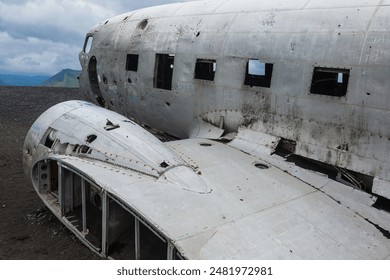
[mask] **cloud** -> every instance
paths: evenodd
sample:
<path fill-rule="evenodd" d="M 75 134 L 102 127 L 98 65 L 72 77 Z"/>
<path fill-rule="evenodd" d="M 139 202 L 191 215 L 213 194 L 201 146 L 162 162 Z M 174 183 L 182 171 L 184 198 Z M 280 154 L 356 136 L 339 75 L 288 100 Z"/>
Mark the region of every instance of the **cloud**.
<path fill-rule="evenodd" d="M 7 3 L 3 1 L 0 4 L 0 8 L 2 11 L 2 18 L 7 21 L 19 24 L 47 25 L 56 26 L 61 26 L 65 28 L 75 30 L 83 24 L 84 19 L 88 20 L 95 18 L 95 20 L 104 17 L 111 16 L 110 9 L 105 9 L 101 6 L 86 1 L 78 0 L 67 1 L 63 0 L 52 1 L 50 0 L 30 0 L 23 3 L 14 3 L 14 1 Z"/>
<path fill-rule="evenodd" d="M 79 69 L 80 67 L 78 61 L 77 55 L 81 48 L 79 45 L 73 45 L 30 37 L 20 39 L 11 37 L 7 32 L 0 32 L 0 40 L 2 47 L 0 50 L 0 72 L 7 73 L 25 73 L 54 74 L 65 68 Z"/>
<path fill-rule="evenodd" d="M 115 11 L 105 8 L 92 1 L 78 0 L 58 0 L 54 1 L 50 0 L 30 0 L 23 3 L 19 2 L 15 2 L 8 3 L 4 1 L 0 1 L 1 27 L 10 29 L 10 32 L 22 37 L 32 36 L 31 34 L 40 38 L 50 38 L 52 35 L 54 39 L 58 40 L 57 32 L 64 32 L 65 35 L 72 34 L 75 36 L 82 36 L 90 26 L 103 19 L 114 15 Z"/>
<path fill-rule="evenodd" d="M 85 34 L 97 23 L 116 15 L 147 6 L 176 2 L 176 0 L 150 0 L 138 1 L 116 0 L 109 1 L 104 0 L 0 0 L 0 72 L 7 73 L 21 72 L 26 73 L 54 74 L 66 68 L 79 69 L 78 54 L 82 46 Z"/>

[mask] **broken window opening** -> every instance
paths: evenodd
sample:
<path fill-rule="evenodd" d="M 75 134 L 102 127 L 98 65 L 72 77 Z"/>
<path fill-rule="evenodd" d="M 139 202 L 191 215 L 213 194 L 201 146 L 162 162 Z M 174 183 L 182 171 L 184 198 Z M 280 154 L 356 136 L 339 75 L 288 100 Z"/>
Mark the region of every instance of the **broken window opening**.
<path fill-rule="evenodd" d="M 276 154 L 283 157 L 287 157 L 290 155 L 295 153 L 296 149 L 296 145 L 297 145 L 296 141 L 291 140 L 287 139 L 281 138 L 274 152 L 274 154 Z"/>
<path fill-rule="evenodd" d="M 60 212 L 64 219 L 65 219 L 98 251 L 102 246 L 102 227 L 103 223 L 102 212 L 103 199 L 102 194 L 102 189 L 89 181 L 66 165 L 54 160 L 41 161 L 37 165 L 39 190 L 41 194 L 49 195 L 49 200 L 53 200 L 52 206 L 55 210 Z"/>
<path fill-rule="evenodd" d="M 129 206 L 125 204 L 118 198 L 111 194 L 108 194 L 109 204 L 108 231 L 108 255 L 116 259 L 124 259 L 159 260 L 166 260 L 168 257 L 168 243 L 165 237 L 164 237 L 144 219 L 133 212 Z"/>
<path fill-rule="evenodd" d="M 167 90 L 171 90 L 172 88 L 173 71 L 174 65 L 174 55 L 170 54 L 156 54 L 155 74 L 154 81 L 154 87 Z"/>
<path fill-rule="evenodd" d="M 280 143 L 276 149 L 275 154 L 279 155 L 285 158 L 288 162 L 292 162 L 296 165 L 302 168 L 320 173 L 327 175 L 331 179 L 337 181 L 351 187 L 357 188 L 368 193 L 372 193 L 373 181 L 374 177 L 353 171 L 348 169 L 342 168 L 323 162 L 322 162 L 294 154 L 295 150 L 296 143 L 290 140 L 282 139 Z"/>
<path fill-rule="evenodd" d="M 92 35 L 88 34 L 85 40 L 83 48 L 84 53 L 89 53 L 92 47 L 93 37 Z"/>
<path fill-rule="evenodd" d="M 46 147 L 51 149 L 53 146 L 56 139 L 56 131 L 52 129 L 49 128 L 45 134 L 47 136 L 42 138 L 45 139 L 44 144 Z"/>
<path fill-rule="evenodd" d="M 357 172 L 336 166 L 333 166 L 337 173 L 335 180 L 349 186 L 362 190 L 366 192 L 372 192 L 373 178 L 373 177 L 367 175 L 361 174 Z"/>
<path fill-rule="evenodd" d="M 157 235 L 141 222 L 140 223 L 139 229 L 140 237 L 140 259 L 145 260 L 167 260 L 167 249 L 168 244 L 159 238 Z"/>
<path fill-rule="evenodd" d="M 197 59 L 195 69 L 195 79 L 214 81 L 215 77 L 216 67 L 216 60 L 206 59 Z"/>
<path fill-rule="evenodd" d="M 98 186 L 93 185 L 87 181 L 85 181 L 85 191 L 86 195 L 85 208 L 86 214 L 85 212 L 86 222 L 85 220 L 86 233 L 85 237 L 91 244 L 97 248 L 102 248 L 102 208 L 95 204 L 97 200 L 98 200 L 96 196 L 99 196 L 101 202 L 100 194 L 101 190 Z"/>
<path fill-rule="evenodd" d="M 88 181 L 65 165 L 58 163 L 58 179 L 59 185 L 58 190 L 59 196 L 58 198 L 62 214 L 79 232 L 83 234 L 85 238 L 99 252 L 102 247 L 103 234 L 102 229 L 103 222 L 102 211 L 102 189 L 96 185 Z"/>
<path fill-rule="evenodd" d="M 271 86 L 272 73 L 273 69 L 273 65 L 274 64 L 261 62 L 260 60 L 250 59 L 247 64 L 244 84 L 253 87 L 253 86 L 270 88 Z"/>
<path fill-rule="evenodd" d="M 324 95 L 341 97 L 347 95 L 347 90 L 350 73 L 350 69 L 327 68 L 319 67 L 315 67 L 314 69 L 310 91 L 310 93 Z"/>
<path fill-rule="evenodd" d="M 166 237 L 144 219 L 134 212 L 129 205 L 125 204 L 118 198 L 104 190 L 99 186 L 86 179 L 83 175 L 64 163 L 53 160 L 40 161 L 35 167 L 33 171 L 36 175 L 40 193 L 50 195 L 49 199 L 55 202 L 51 204 L 55 211 L 60 211 L 67 224 L 72 226 L 72 230 L 85 241 L 86 245 L 104 257 L 111 257 L 115 259 L 141 259 L 145 260 L 184 259 L 177 251 L 173 245 L 168 242 Z"/>
<path fill-rule="evenodd" d="M 138 65 L 139 55 L 135 54 L 127 54 L 126 65 L 126 70 L 128 71 L 132 71 L 136 72 L 138 69 Z"/>
<path fill-rule="evenodd" d="M 91 154 L 92 152 L 92 148 L 91 150 L 88 146 L 82 145 L 79 150 L 79 153 L 86 154 Z"/>
<path fill-rule="evenodd" d="M 88 146 L 84 145 L 75 145 L 72 152 L 75 154 L 91 154 L 92 152 L 92 148 L 91 150 Z"/>
<path fill-rule="evenodd" d="M 108 256 L 118 260 L 135 260 L 135 221 L 134 216 L 113 199 L 109 195 L 108 200 L 109 205 L 108 228 L 108 237 L 107 242 L 108 252 Z"/>

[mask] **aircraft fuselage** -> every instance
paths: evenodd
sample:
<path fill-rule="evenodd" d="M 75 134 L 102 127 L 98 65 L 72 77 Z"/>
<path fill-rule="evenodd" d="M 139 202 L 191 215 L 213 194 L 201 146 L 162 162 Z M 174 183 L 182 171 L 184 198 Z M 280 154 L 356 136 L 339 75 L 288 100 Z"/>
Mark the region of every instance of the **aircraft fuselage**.
<path fill-rule="evenodd" d="M 388 206 L 390 197 L 390 29 L 390 6 L 388 1 L 345 1 L 338 3 L 321 0 L 234 1 L 230 0 L 214 0 L 182 3 L 144 9 L 121 15 L 100 23 L 87 34 L 84 46 L 79 56 L 82 67 L 80 86 L 85 96 L 99 106 L 80 101 L 65 102 L 50 108 L 34 123 L 26 138 L 24 148 L 24 169 L 38 194 L 51 211 L 86 245 L 103 257 L 129 259 L 390 259 L 390 215 Z M 164 142 L 156 138 L 159 132 L 182 139 Z"/>
<path fill-rule="evenodd" d="M 82 65 L 81 85 L 83 92 L 94 102 L 123 114 L 149 126 L 181 138 L 196 137 L 211 124 L 215 127 L 209 137 L 214 138 L 223 133 L 216 128 L 221 128 L 226 132 L 237 132 L 239 126 L 294 142 L 294 154 L 351 170 L 389 182 L 390 97 L 388 93 L 390 86 L 390 34 L 388 28 L 390 20 L 390 7 L 386 5 L 368 4 L 357 6 L 354 1 L 344 2 L 337 7 L 332 7 L 325 1 L 309 1 L 287 2 L 276 9 L 268 2 L 211 1 L 206 4 L 195 2 L 168 5 L 161 8 L 151 8 L 124 14 L 101 23 L 89 32 L 87 41 L 92 44 L 90 51 L 85 48 L 79 57 Z"/>

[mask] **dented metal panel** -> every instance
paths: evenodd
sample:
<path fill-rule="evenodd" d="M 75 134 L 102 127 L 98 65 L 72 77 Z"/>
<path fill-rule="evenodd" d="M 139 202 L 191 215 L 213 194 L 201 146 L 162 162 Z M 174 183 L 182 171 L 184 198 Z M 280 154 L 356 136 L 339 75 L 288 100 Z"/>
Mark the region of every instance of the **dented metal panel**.
<path fill-rule="evenodd" d="M 152 8 L 135 12 L 132 16 L 121 21 L 117 18 L 99 26 L 93 31 L 95 45 L 87 58 L 81 53 L 81 64 L 86 63 L 91 55 L 95 55 L 100 66 L 98 76 L 102 79 L 107 76 L 107 84 L 99 83 L 103 98 L 107 100 L 107 107 L 131 116 L 144 123 L 180 137 L 191 137 L 198 122 L 193 119 L 200 117 L 218 127 L 223 117 L 223 128 L 229 132 L 236 131 L 240 125 L 250 126 L 261 133 L 296 141 L 297 145 L 296 153 L 317 160 L 351 169 L 372 176 L 388 178 L 388 168 L 382 169 L 381 165 L 389 166 L 388 157 L 379 151 L 389 149 L 388 137 L 389 131 L 387 117 L 388 105 L 387 101 L 389 44 L 387 7 L 378 1 L 331 3 L 327 1 L 304 1 L 292 4 L 287 1 L 270 2 L 264 1 L 241 2 L 237 1 L 199 1 L 166 6 L 166 9 Z M 313 67 L 331 67 L 351 70 L 346 97 L 315 96 L 309 92 L 312 79 Z M 246 62 L 254 57 L 273 64 L 271 89 L 243 85 Z M 175 63 L 171 91 L 153 88 L 153 77 L 156 53 L 175 53 Z M 216 59 L 217 69 L 214 82 L 194 80 L 195 60 L 199 59 Z M 126 73 L 123 58 L 128 53 L 140 54 L 140 63 L 138 73 Z M 83 91 L 88 95 L 88 84 L 83 77 L 87 68 L 83 67 L 81 79 Z M 348 144 L 349 152 L 337 150 L 339 146 Z M 116 46 L 113 51 L 106 48 L 113 40 Z M 115 68 L 110 67 L 112 59 L 116 61 Z M 160 108 L 143 114 L 149 108 Z M 362 167 L 369 165 L 365 172 Z M 127 94 L 118 95 L 119 91 Z"/>
<path fill-rule="evenodd" d="M 70 155 L 80 155 L 87 158 L 90 157 L 101 161 L 105 161 L 119 166 L 123 166 L 153 177 L 159 177 L 169 165 L 172 167 L 184 164 L 182 160 L 170 150 L 165 148 L 158 139 L 148 134 L 141 128 L 133 122 L 116 113 L 91 106 L 91 104 L 79 101 L 71 101 L 60 106 L 51 108 L 44 116 L 37 120 L 37 125 L 33 126 L 27 138 L 25 149 L 26 172 L 31 168 L 37 157 L 41 156 L 40 151 L 45 149 L 49 149 L 54 152 L 63 153 Z M 88 153 L 76 148 L 82 145 L 88 147 Z M 50 146 L 45 143 L 48 137 L 52 137 Z M 117 125 L 111 127 L 112 129 L 107 128 L 108 123 Z M 41 126 L 41 119 L 43 124 L 47 124 L 47 127 Z"/>
<path fill-rule="evenodd" d="M 82 92 L 92 101 L 119 114 L 81 102 L 67 102 L 51 109 L 36 121 L 26 138 L 24 166 L 41 198 L 88 247 L 110 257 L 110 245 L 114 238 L 110 231 L 117 233 L 123 228 L 112 226 L 118 224 L 134 227 L 134 259 L 145 257 L 140 241 L 141 228 L 146 228 L 159 247 L 155 250 L 168 258 L 225 259 L 389 259 L 389 210 L 380 203 L 388 202 L 390 173 L 390 100 L 388 95 L 390 68 L 390 15 L 387 1 L 331 1 L 327 0 L 295 1 L 251 1 L 216 0 L 187 2 L 139 10 L 103 21 L 89 32 L 86 40 L 92 40 L 91 48 L 80 52 Z M 82 232 L 65 215 L 77 214 L 70 205 L 89 207 L 101 214 L 101 245 L 99 232 L 85 233 L 87 225 L 83 222 Z M 267 75 L 258 74 L 267 83 L 245 84 L 251 78 L 247 68 L 250 60 L 260 61 L 268 66 Z M 162 143 L 137 123 L 175 137 L 190 139 Z M 199 73 L 199 61 L 210 62 L 209 72 Z M 70 199 L 68 185 L 80 195 Z M 134 68 L 128 65 L 130 57 L 137 57 Z M 111 210 L 123 218 L 112 219 Z M 205 139 L 217 139 L 229 145 Z M 79 219 L 89 221 L 84 213 Z"/>
<path fill-rule="evenodd" d="M 192 139 L 162 143 L 136 124 L 115 113 L 82 102 L 74 101 L 60 104 L 47 111 L 32 128 L 27 139 L 33 134 L 40 135 L 45 140 L 46 134 L 37 132 L 38 126 L 43 131 L 58 129 L 49 140 L 53 142 L 49 148 L 47 141 L 35 137 L 35 141 L 27 141 L 24 148 L 26 154 L 25 169 L 38 193 L 48 207 L 89 247 L 104 256 L 108 256 L 118 227 L 114 225 L 127 220 L 115 220 L 117 209 L 121 205 L 160 238 L 173 245 L 182 256 L 193 259 L 262 259 L 267 258 L 302 259 L 385 259 L 390 251 L 390 244 L 384 232 L 389 232 L 388 222 L 390 215 L 370 206 L 368 196 L 360 191 L 357 195 L 346 195 L 351 187 L 339 184 L 323 176 L 284 162 L 279 156 L 269 156 L 269 150 L 259 149 L 261 145 L 277 144 L 277 139 L 248 130 L 242 130 L 239 138 L 228 145 L 204 139 Z M 81 203 L 101 209 L 102 241 L 101 245 L 95 240 L 99 233 L 84 222 L 94 218 L 84 213 L 78 217 L 72 209 Z M 55 143 L 84 144 L 95 152 L 75 154 Z M 132 161 L 138 162 L 140 166 L 154 166 L 157 173 L 151 174 L 135 166 Z M 118 123 L 122 126 L 107 131 L 107 118 L 113 124 Z M 92 131 L 97 136 L 88 144 L 84 136 Z M 49 180 L 46 175 L 49 169 L 45 165 L 58 167 L 58 173 L 51 171 Z M 108 197 L 113 197 L 121 203 L 109 207 Z M 70 190 L 79 194 L 80 203 L 69 195 Z M 60 182 L 57 190 L 53 184 L 56 175 Z M 81 184 L 77 183 L 69 178 L 80 178 Z M 246 150 L 254 155 L 243 153 L 239 149 Z M 123 156 L 127 160 L 121 161 L 117 155 Z M 115 216 L 109 215 L 110 211 L 116 212 Z M 163 157 L 164 162 L 155 166 Z M 141 138 L 144 144 L 137 145 Z M 144 150 L 146 155 L 139 156 Z M 72 124 L 76 118 L 80 121 Z"/>

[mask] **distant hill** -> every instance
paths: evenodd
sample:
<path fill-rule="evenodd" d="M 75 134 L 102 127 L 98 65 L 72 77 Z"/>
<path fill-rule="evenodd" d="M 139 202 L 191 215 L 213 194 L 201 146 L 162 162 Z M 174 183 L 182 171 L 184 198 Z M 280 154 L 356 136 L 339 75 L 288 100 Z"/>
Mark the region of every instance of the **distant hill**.
<path fill-rule="evenodd" d="M 75 88 L 79 87 L 79 82 L 78 78 L 81 72 L 77 70 L 65 69 L 53 76 L 48 79 L 41 84 L 42 86 L 55 87 L 64 87 Z"/>
<path fill-rule="evenodd" d="M 0 86 L 2 86 L 7 85 L 5 82 L 0 79 Z"/>
<path fill-rule="evenodd" d="M 47 80 L 50 76 L 40 75 L 33 75 L 13 74 L 0 74 L 0 85 L 17 86 L 37 86 L 41 85 L 43 81 Z"/>

